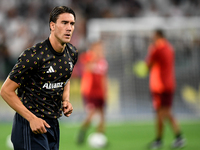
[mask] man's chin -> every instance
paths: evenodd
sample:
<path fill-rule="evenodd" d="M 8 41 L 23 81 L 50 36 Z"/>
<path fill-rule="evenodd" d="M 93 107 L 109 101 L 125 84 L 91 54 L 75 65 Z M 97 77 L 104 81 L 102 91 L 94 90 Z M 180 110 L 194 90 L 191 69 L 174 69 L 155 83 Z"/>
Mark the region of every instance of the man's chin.
<path fill-rule="evenodd" d="M 64 39 L 63 42 L 65 43 L 69 43 L 71 39 L 70 38 L 68 39 Z"/>

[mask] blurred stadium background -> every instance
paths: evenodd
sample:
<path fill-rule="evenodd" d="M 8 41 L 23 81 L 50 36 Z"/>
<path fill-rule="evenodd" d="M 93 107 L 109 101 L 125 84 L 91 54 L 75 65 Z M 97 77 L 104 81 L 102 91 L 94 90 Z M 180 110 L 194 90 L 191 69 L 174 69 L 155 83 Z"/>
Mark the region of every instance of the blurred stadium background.
<path fill-rule="evenodd" d="M 145 58 L 151 34 L 154 29 L 159 27 L 164 29 L 168 38 L 175 48 L 176 60 L 176 75 L 177 87 L 173 109 L 178 119 L 182 121 L 195 121 L 200 119 L 200 46 L 200 0 L 103 0 L 58 0 L 54 1 L 46 0 L 0 0 L 0 80 L 2 85 L 2 83 L 15 63 L 17 58 L 22 51 L 38 42 L 47 38 L 49 34 L 48 19 L 49 13 L 54 6 L 61 5 L 65 5 L 70 7 L 75 10 L 77 16 L 76 27 L 71 43 L 76 46 L 80 54 L 88 49 L 90 43 L 100 39 L 104 42 L 106 57 L 109 63 L 108 83 L 109 87 L 108 92 L 108 101 L 106 111 L 106 117 L 107 123 L 113 123 L 149 121 L 153 121 L 153 110 L 151 104 L 151 99 L 148 87 L 148 78 L 139 78 L 134 75 L 132 70 L 134 63 Z M 84 119 L 85 113 L 80 93 L 80 89 L 81 69 L 79 63 L 75 68 L 71 82 L 71 99 L 74 109 L 73 115 L 68 118 L 61 117 L 61 121 L 67 124 L 78 124 Z M 0 124 L 12 122 L 14 111 L 9 108 L 0 97 Z"/>

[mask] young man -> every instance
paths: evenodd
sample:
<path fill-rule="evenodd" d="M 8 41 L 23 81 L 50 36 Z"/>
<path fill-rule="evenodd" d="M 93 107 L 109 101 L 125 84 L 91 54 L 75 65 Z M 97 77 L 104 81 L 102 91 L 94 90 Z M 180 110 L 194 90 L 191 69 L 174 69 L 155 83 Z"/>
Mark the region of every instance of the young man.
<path fill-rule="evenodd" d="M 65 6 L 58 7 L 55 7 L 50 14 L 49 22 L 50 32 L 50 36 L 44 41 L 26 50 L 20 55 L 16 64 L 1 88 L 1 95 L 3 98 L 16 112 L 14 119 L 11 138 L 15 150 L 55 150 L 59 150 L 59 124 L 57 119 L 62 116 L 62 111 L 65 116 L 69 117 L 73 110 L 73 108 L 69 100 L 70 83 L 69 79 L 72 73 L 73 69 L 78 57 L 78 53 L 75 47 L 69 43 L 74 30 L 76 16 L 73 10 Z M 17 94 L 14 92 L 17 88 Z"/>
<path fill-rule="evenodd" d="M 175 135 L 175 140 L 171 147 L 175 148 L 183 147 L 185 143 L 185 142 L 182 136 L 178 125 L 175 118 L 174 117 L 171 110 L 173 99 L 173 95 L 175 91 L 175 82 L 174 61 L 174 51 L 171 45 L 164 36 L 163 31 L 159 29 L 157 30 L 156 30 L 153 37 L 153 41 L 152 45 L 150 45 L 148 54 L 146 60 L 146 62 L 150 70 L 150 90 L 152 94 L 153 104 L 154 108 L 156 112 L 156 129 L 157 133 L 155 141 L 154 140 L 150 146 L 150 148 L 156 149 L 161 147 L 162 145 L 162 138 L 163 134 L 164 122 L 167 119 L 172 127 L 173 131 Z"/>

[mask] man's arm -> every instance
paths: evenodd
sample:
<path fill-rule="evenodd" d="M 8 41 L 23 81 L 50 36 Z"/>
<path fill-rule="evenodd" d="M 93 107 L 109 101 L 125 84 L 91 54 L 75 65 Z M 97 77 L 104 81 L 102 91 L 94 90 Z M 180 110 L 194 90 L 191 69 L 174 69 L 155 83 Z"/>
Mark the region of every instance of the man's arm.
<path fill-rule="evenodd" d="M 26 108 L 20 100 L 15 91 L 19 86 L 17 83 L 8 78 L 7 78 L 3 85 L 2 86 L 0 93 L 2 97 L 11 108 L 13 109 L 23 117 L 30 123 L 30 126 L 32 130 L 35 134 L 40 134 L 45 133 L 47 132 L 45 127 L 51 128 L 50 127 L 43 119 L 39 118 L 36 116 Z"/>
<path fill-rule="evenodd" d="M 73 110 L 72 104 L 71 104 L 69 100 L 70 96 L 70 80 L 68 80 L 68 81 L 64 88 L 62 100 L 62 106 L 63 104 L 62 108 L 64 115 L 68 117 L 70 116 Z"/>
<path fill-rule="evenodd" d="M 148 49 L 148 53 L 146 57 L 145 61 L 149 69 L 151 68 L 153 64 L 156 59 L 157 54 L 157 50 L 155 45 L 150 45 Z"/>

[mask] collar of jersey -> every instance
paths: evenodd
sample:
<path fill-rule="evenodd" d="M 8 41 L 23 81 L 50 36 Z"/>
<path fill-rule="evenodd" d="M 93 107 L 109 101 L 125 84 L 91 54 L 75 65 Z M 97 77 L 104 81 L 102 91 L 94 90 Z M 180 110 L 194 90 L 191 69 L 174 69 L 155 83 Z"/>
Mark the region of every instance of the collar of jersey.
<path fill-rule="evenodd" d="M 53 54 L 61 56 L 62 55 L 63 55 L 65 51 L 64 51 L 61 53 L 55 51 L 52 46 L 49 40 L 49 37 L 46 41 L 49 48 L 52 52 Z"/>

